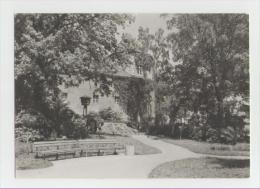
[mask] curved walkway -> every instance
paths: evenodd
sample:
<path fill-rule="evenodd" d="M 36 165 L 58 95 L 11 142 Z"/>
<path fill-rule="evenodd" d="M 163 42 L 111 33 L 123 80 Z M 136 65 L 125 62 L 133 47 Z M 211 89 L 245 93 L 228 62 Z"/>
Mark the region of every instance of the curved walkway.
<path fill-rule="evenodd" d="M 53 161 L 53 166 L 48 168 L 31 170 L 16 170 L 16 178 L 147 178 L 152 169 L 158 165 L 165 162 L 170 161 L 187 158 L 196 157 L 201 157 L 202 155 L 194 153 L 182 147 L 164 142 L 160 140 L 152 139 L 144 135 L 136 135 L 132 137 L 139 140 L 145 144 L 156 147 L 162 151 L 162 153 L 149 155 L 121 156 L 100 156 L 71 159 L 61 160 L 57 161 Z"/>

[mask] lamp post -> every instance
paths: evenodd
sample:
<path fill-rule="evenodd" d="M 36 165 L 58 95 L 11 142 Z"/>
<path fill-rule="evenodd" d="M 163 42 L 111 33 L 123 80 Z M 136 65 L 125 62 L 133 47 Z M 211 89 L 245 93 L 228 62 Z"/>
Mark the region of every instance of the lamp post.
<path fill-rule="evenodd" d="M 90 103 L 91 97 L 87 96 L 82 96 L 81 98 L 80 96 L 82 107 L 83 105 L 83 118 L 86 114 L 87 116 L 87 107 Z"/>

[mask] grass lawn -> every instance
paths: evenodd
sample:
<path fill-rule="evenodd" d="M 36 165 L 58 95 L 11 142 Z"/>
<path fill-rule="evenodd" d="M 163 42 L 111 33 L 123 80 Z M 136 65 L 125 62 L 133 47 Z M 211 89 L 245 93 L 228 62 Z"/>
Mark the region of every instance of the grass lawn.
<path fill-rule="evenodd" d="M 153 169 L 149 175 L 149 178 L 248 178 L 250 173 L 249 166 L 249 160 L 222 159 L 208 157 L 210 158 L 192 158 L 167 162 L 160 165 Z"/>
<path fill-rule="evenodd" d="M 52 165 L 51 161 L 40 159 L 35 159 L 33 153 L 31 153 L 31 146 L 32 145 L 17 141 L 15 143 L 15 151 L 16 169 L 20 170 L 29 169 L 35 169 L 48 167 L 52 166 Z"/>
<path fill-rule="evenodd" d="M 20 170 L 31 169 L 36 169 L 49 167 L 53 165 L 51 161 L 40 159 L 35 159 L 33 155 L 31 154 L 27 155 L 21 155 L 16 158 L 16 169 Z"/>
<path fill-rule="evenodd" d="M 115 140 L 122 144 L 127 145 L 134 145 L 135 149 L 135 154 L 138 155 L 142 155 L 157 154 L 162 152 L 158 149 L 154 147 L 144 144 L 141 142 L 131 137 L 125 137 L 119 136 L 121 137 L 117 136 L 119 137 L 115 137 Z"/>
<path fill-rule="evenodd" d="M 158 149 L 154 147 L 144 144 L 141 142 L 131 137 L 115 135 L 102 135 L 100 136 L 104 139 L 110 139 L 115 140 L 119 143 L 125 145 L 134 145 L 135 149 L 135 154 L 138 155 L 142 155 L 157 154 L 162 152 Z M 92 138 L 95 138 L 95 135 L 92 135 Z"/>
<path fill-rule="evenodd" d="M 250 152 L 250 145 L 247 143 L 238 143 L 235 145 L 230 145 L 213 143 L 199 142 L 197 141 L 184 139 L 180 140 L 173 139 L 167 138 L 155 138 L 158 139 L 162 140 L 165 142 L 181 146 L 182 147 L 186 148 L 193 152 L 203 154 L 208 154 L 222 156 L 249 156 Z"/>

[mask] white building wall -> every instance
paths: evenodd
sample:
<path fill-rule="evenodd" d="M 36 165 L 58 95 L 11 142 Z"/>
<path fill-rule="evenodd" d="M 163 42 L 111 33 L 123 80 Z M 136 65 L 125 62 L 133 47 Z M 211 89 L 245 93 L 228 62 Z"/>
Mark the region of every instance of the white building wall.
<path fill-rule="evenodd" d="M 92 112 L 99 112 L 99 111 L 109 107 L 113 110 L 122 114 L 123 120 L 127 120 L 128 118 L 127 114 L 124 112 L 122 107 L 117 103 L 116 102 L 113 96 L 114 95 L 105 96 L 101 96 L 99 93 L 99 98 L 97 103 L 93 99 L 93 92 L 94 92 L 96 88 L 93 82 L 91 81 L 86 81 L 88 82 L 84 82 L 77 87 L 71 87 L 67 88 L 60 86 L 62 87 L 60 87 L 63 92 L 67 93 L 67 98 L 68 106 L 76 113 L 82 115 L 83 113 L 83 107 L 81 104 L 80 97 L 84 96 L 88 96 L 92 98 L 90 104 L 87 108 L 87 113 Z M 134 63 L 123 70 L 123 72 L 129 73 L 131 77 L 135 77 L 139 78 L 142 77 L 146 79 L 151 79 L 153 78 L 152 71 L 139 72 L 138 74 L 137 70 Z M 155 109 L 154 104 L 152 101 L 151 106 L 150 112 L 153 116 Z M 153 101 L 154 99 L 154 92 L 152 92 L 151 94 Z"/>
<path fill-rule="evenodd" d="M 83 113 L 83 107 L 81 104 L 80 97 L 84 96 L 88 96 L 91 97 L 91 101 L 89 106 L 87 108 L 88 113 L 91 112 L 99 112 L 99 111 L 109 107 L 113 110 L 122 114 L 122 116 L 123 120 L 127 120 L 127 115 L 123 110 L 121 106 L 117 103 L 112 95 L 106 96 L 102 96 L 99 94 L 98 102 L 94 102 L 93 97 L 93 93 L 96 88 L 93 82 L 92 81 L 88 81 L 81 84 L 77 87 L 71 87 L 67 88 L 61 87 L 62 91 L 66 93 L 67 93 L 67 99 L 68 105 L 74 112 L 79 114 L 82 115 Z"/>

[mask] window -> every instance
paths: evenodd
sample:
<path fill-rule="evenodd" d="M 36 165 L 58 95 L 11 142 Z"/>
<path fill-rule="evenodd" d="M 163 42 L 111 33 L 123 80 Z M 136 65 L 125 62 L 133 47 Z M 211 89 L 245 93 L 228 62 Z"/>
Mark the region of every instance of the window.
<path fill-rule="evenodd" d="M 93 94 L 93 103 L 97 103 L 99 99 L 99 95 L 95 94 Z"/>
<path fill-rule="evenodd" d="M 117 95 L 114 96 L 115 103 L 117 103 L 118 105 L 119 101 L 119 96 Z"/>
<path fill-rule="evenodd" d="M 136 65 L 136 69 L 138 74 L 142 74 L 142 67 L 140 65 Z"/>

